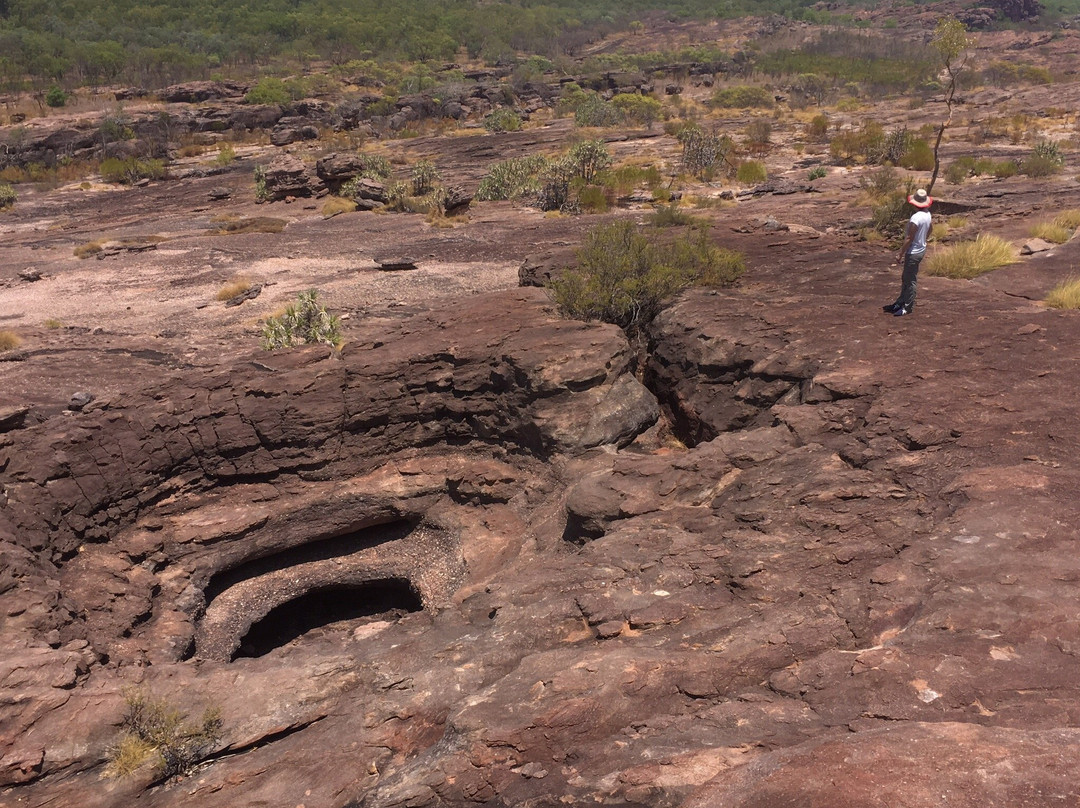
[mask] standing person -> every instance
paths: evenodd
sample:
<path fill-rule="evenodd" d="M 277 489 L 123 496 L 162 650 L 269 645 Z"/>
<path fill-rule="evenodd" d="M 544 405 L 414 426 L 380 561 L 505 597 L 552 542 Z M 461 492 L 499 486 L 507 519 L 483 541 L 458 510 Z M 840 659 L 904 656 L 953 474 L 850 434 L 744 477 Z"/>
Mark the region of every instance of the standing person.
<path fill-rule="evenodd" d="M 918 269 L 927 249 L 927 241 L 932 231 L 932 219 L 929 209 L 933 201 L 925 189 L 919 189 L 907 198 L 907 202 L 917 209 L 906 224 L 905 241 L 899 257 L 903 267 L 900 294 L 895 302 L 883 306 L 883 310 L 896 316 L 903 316 L 912 313 L 916 298 Z"/>

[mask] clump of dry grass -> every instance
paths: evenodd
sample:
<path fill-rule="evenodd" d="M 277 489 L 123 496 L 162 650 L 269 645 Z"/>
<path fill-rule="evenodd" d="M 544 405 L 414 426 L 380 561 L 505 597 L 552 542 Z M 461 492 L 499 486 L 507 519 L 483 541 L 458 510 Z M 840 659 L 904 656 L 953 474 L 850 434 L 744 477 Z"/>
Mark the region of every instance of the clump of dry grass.
<path fill-rule="evenodd" d="M 8 330 L 0 330 L 0 351 L 5 351 L 17 348 L 21 343 L 21 339 L 15 332 Z"/>
<path fill-rule="evenodd" d="M 217 292 L 215 299 L 219 301 L 226 301 L 246 292 L 252 287 L 252 281 L 248 277 L 240 275 L 234 278 Z"/>
<path fill-rule="evenodd" d="M 960 279 L 973 278 L 997 268 L 1016 262 L 1016 252 L 1011 244 L 999 237 L 987 234 L 980 234 L 974 241 L 962 242 L 937 250 L 926 258 L 925 270 L 927 274 Z"/>
<path fill-rule="evenodd" d="M 1061 309 L 1080 309 L 1080 278 L 1071 277 L 1059 284 L 1049 292 L 1044 302 L 1049 307 Z"/>
<path fill-rule="evenodd" d="M 223 221 L 220 227 L 208 231 L 208 235 L 230 235 L 250 233 L 279 233 L 283 231 L 287 224 L 286 220 L 270 217 L 255 217 L 253 218 L 242 218 Z"/>
<path fill-rule="evenodd" d="M 341 197 L 332 196 L 325 201 L 321 211 L 324 218 L 329 218 L 344 213 L 356 211 L 357 206 L 354 201 Z"/>
<path fill-rule="evenodd" d="M 74 248 L 73 253 L 75 257 L 82 259 L 90 257 L 102 251 L 105 240 L 94 240 L 78 246 Z"/>
<path fill-rule="evenodd" d="M 63 328 L 63 323 L 59 319 L 53 318 L 47 318 L 43 324 L 45 328 L 53 330 Z"/>
<path fill-rule="evenodd" d="M 1074 232 L 1080 225 L 1080 209 L 1068 209 L 1061 212 L 1052 220 L 1054 224 Z"/>
<path fill-rule="evenodd" d="M 1040 222 L 1033 225 L 1029 228 L 1029 235 L 1034 238 L 1038 238 L 1051 243 L 1057 244 L 1061 244 L 1069 240 L 1072 234 L 1072 230 L 1068 229 L 1053 222 Z"/>

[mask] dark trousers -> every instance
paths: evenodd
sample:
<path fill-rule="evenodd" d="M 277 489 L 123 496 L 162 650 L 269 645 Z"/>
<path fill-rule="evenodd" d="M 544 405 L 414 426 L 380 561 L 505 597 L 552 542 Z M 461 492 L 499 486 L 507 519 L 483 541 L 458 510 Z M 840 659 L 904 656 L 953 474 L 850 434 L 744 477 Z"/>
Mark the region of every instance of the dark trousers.
<path fill-rule="evenodd" d="M 912 308 L 915 304 L 917 289 L 917 278 L 920 264 L 926 252 L 921 252 L 916 254 L 908 253 L 905 257 L 901 283 L 901 291 L 896 303 L 907 308 Z"/>

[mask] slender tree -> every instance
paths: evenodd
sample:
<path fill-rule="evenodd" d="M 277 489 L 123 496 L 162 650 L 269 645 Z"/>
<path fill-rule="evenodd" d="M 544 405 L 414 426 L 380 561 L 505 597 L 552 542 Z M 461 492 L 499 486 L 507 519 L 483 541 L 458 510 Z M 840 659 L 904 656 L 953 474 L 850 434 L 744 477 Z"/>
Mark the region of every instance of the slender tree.
<path fill-rule="evenodd" d="M 928 193 L 932 191 L 940 170 L 939 148 L 945 131 L 952 122 L 953 110 L 956 100 L 958 78 L 966 65 L 969 55 L 968 50 L 974 41 L 967 35 L 966 25 L 953 17 L 945 17 L 938 22 L 931 43 L 938 53 L 947 79 L 945 91 L 945 102 L 947 106 L 947 118 L 940 124 L 933 149 L 934 159 L 933 173 L 927 188 Z"/>

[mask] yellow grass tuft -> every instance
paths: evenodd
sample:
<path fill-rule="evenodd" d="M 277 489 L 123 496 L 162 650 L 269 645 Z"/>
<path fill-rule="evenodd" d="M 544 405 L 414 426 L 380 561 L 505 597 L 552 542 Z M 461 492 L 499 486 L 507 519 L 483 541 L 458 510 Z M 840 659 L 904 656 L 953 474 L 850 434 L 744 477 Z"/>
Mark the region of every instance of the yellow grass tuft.
<path fill-rule="evenodd" d="M 252 284 L 250 278 L 243 276 L 237 276 L 217 292 L 215 299 L 219 301 L 226 301 L 246 292 L 251 288 Z"/>
<path fill-rule="evenodd" d="M 106 776 L 114 778 L 123 778 L 131 775 L 152 757 L 156 760 L 158 751 L 155 745 L 133 733 L 128 733 L 110 750 L 109 761 L 105 771 Z"/>
<path fill-rule="evenodd" d="M 353 201 L 342 197 L 330 196 L 324 203 L 322 210 L 322 214 L 324 218 L 329 218 L 344 213 L 356 211 L 358 205 Z"/>
<path fill-rule="evenodd" d="M 8 330 L 0 330 L 0 351 L 4 351 L 11 350 L 18 347 L 21 343 L 20 337 L 12 331 Z"/>
<path fill-rule="evenodd" d="M 926 258 L 925 270 L 926 274 L 960 279 L 973 278 L 997 268 L 1010 264 L 1017 260 L 1016 252 L 1012 245 L 999 237 L 987 234 L 980 234 L 974 241 L 962 242 L 937 250 Z"/>
<path fill-rule="evenodd" d="M 286 220 L 270 217 L 256 217 L 252 218 L 242 218 L 229 221 L 224 221 L 220 227 L 207 232 L 211 235 L 230 235 L 252 233 L 279 233 L 283 231 L 287 224 Z"/>
<path fill-rule="evenodd" d="M 76 258 L 84 259 L 101 252 L 103 248 L 104 240 L 95 240 L 73 248 L 73 253 Z"/>
<path fill-rule="evenodd" d="M 1050 291 L 1044 302 L 1049 307 L 1061 309 L 1080 309 L 1080 278 L 1073 277 L 1064 281 Z"/>
<path fill-rule="evenodd" d="M 1072 231 L 1080 227 L 1080 209 L 1068 209 L 1055 216 L 1053 220 L 1054 224 Z"/>
<path fill-rule="evenodd" d="M 1038 238 L 1056 244 L 1061 244 L 1069 240 L 1072 234 L 1072 230 L 1060 226 L 1054 222 L 1040 222 L 1031 226 L 1029 230 L 1029 235 L 1034 238 Z"/>
<path fill-rule="evenodd" d="M 44 327 L 48 329 L 59 329 L 63 327 L 63 323 L 59 320 L 54 318 L 49 318 L 44 321 Z"/>

